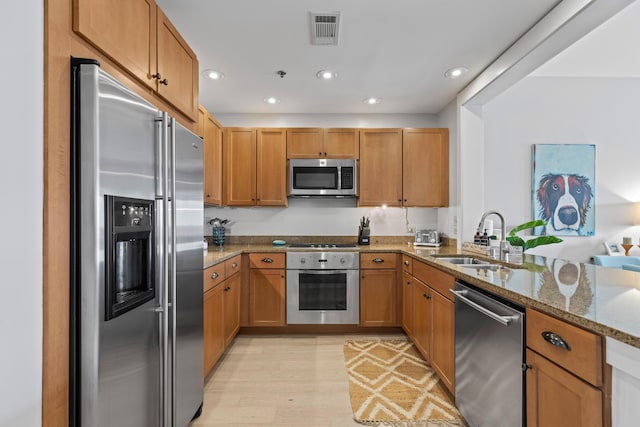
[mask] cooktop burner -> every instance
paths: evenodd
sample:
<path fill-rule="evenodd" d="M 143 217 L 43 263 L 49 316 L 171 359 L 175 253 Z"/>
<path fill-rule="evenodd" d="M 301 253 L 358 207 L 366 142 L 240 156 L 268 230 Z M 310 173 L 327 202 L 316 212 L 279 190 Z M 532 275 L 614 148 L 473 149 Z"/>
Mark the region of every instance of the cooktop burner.
<path fill-rule="evenodd" d="M 339 243 L 335 244 L 335 243 L 324 244 L 304 243 L 293 243 L 289 245 L 289 248 L 299 248 L 322 249 L 328 249 L 351 248 L 355 248 L 358 246 L 353 243 Z"/>

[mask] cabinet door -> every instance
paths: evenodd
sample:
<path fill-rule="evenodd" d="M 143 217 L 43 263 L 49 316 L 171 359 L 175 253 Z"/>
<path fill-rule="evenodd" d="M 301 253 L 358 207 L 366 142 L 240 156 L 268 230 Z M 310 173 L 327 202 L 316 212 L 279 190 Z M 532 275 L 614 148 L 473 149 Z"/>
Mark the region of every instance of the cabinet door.
<path fill-rule="evenodd" d="M 73 0 L 73 30 L 104 53 L 110 57 L 143 83 L 151 88 L 156 89 L 156 80 L 151 77 L 156 71 L 156 5 L 154 0 Z"/>
<path fill-rule="evenodd" d="M 397 270 L 361 270 L 360 293 L 360 326 L 397 326 L 397 318 L 396 311 L 397 301 L 396 297 L 397 293 L 396 280 L 397 274 Z"/>
<path fill-rule="evenodd" d="M 203 326 L 204 348 L 204 376 L 206 377 L 224 351 L 225 345 L 224 332 L 224 284 L 220 284 L 204 294 L 203 309 Z"/>
<path fill-rule="evenodd" d="M 454 323 L 454 303 L 429 287 L 431 297 L 432 323 L 430 351 L 431 360 L 430 363 L 445 385 L 453 395 L 455 394 L 454 389 L 455 370 L 454 343 L 455 328 Z"/>
<path fill-rule="evenodd" d="M 402 293 L 402 328 L 409 337 L 413 337 L 413 278 L 409 273 L 403 272 Z"/>
<path fill-rule="evenodd" d="M 359 178 L 360 187 L 358 206 L 402 206 L 402 129 L 362 129 L 360 133 L 360 155 Z"/>
<path fill-rule="evenodd" d="M 240 326 L 240 304 L 241 274 L 235 274 L 226 281 L 224 285 L 224 340 L 225 348 L 229 345 L 239 330 Z"/>
<path fill-rule="evenodd" d="M 257 184 L 256 203 L 260 206 L 287 206 L 287 193 L 286 134 L 286 129 L 258 129 L 257 134 Z"/>
<path fill-rule="evenodd" d="M 324 150 L 324 130 L 320 128 L 299 128 L 295 129 L 287 129 L 286 143 L 287 145 L 287 158 L 318 158 L 325 157 Z"/>
<path fill-rule="evenodd" d="M 527 426 L 534 427 L 602 427 L 603 420 L 602 392 L 574 376 L 535 352 L 527 349 L 526 354 L 526 362 L 530 367 L 526 374 L 526 398 Z"/>
<path fill-rule="evenodd" d="M 431 290 L 423 283 L 414 277 L 413 282 L 413 341 L 427 361 L 430 361 L 430 336 L 432 328 L 431 299 Z"/>
<path fill-rule="evenodd" d="M 250 272 L 250 285 L 249 289 L 250 299 L 250 326 L 285 326 L 285 271 L 276 269 L 252 269 Z"/>
<path fill-rule="evenodd" d="M 195 54 L 161 10 L 157 7 L 157 64 L 158 80 L 157 91 L 160 95 L 194 121 L 197 121 L 198 95 L 198 61 Z"/>
<path fill-rule="evenodd" d="M 403 206 L 418 207 L 439 207 L 448 206 L 449 185 L 448 129 L 403 129 Z"/>
<path fill-rule="evenodd" d="M 203 151 L 204 173 L 204 203 L 211 205 L 222 205 L 222 129 L 216 121 L 207 113 L 204 122 L 204 147 Z"/>
<path fill-rule="evenodd" d="M 355 159 L 359 158 L 359 129 L 339 128 L 330 128 L 326 129 L 324 141 L 324 155 L 327 158 L 342 159 Z"/>
<path fill-rule="evenodd" d="M 255 206 L 256 190 L 256 130 L 253 128 L 225 128 L 223 132 L 224 176 L 224 204 L 232 206 Z"/>

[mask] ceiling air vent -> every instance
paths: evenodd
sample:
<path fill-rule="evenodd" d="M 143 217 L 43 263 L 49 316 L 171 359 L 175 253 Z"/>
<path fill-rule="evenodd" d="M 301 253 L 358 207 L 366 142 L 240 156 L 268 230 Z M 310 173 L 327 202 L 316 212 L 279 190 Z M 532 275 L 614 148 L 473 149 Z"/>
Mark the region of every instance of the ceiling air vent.
<path fill-rule="evenodd" d="M 311 12 L 311 45 L 337 45 L 339 40 L 339 32 L 340 14 L 339 12 L 327 13 L 315 13 Z"/>

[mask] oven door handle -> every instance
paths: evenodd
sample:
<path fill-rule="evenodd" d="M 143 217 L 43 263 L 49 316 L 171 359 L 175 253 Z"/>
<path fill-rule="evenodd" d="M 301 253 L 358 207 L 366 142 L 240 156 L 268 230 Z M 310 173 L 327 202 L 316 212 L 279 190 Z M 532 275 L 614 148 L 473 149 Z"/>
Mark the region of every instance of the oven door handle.
<path fill-rule="evenodd" d="M 505 326 L 508 326 L 512 321 L 517 320 L 520 316 L 502 316 L 490 310 L 483 306 L 472 301 L 466 297 L 468 291 L 464 290 L 458 291 L 450 289 L 449 291 L 457 298 L 462 302 L 466 304 L 490 318 L 500 323 Z"/>
<path fill-rule="evenodd" d="M 302 273 L 305 274 L 311 274 L 324 275 L 331 274 L 342 273 L 346 274 L 347 272 L 356 270 L 358 269 L 342 269 L 338 270 L 334 269 L 330 270 L 329 269 L 325 270 L 307 269 L 304 269 L 302 270 L 287 270 L 294 272 L 298 274 Z"/>

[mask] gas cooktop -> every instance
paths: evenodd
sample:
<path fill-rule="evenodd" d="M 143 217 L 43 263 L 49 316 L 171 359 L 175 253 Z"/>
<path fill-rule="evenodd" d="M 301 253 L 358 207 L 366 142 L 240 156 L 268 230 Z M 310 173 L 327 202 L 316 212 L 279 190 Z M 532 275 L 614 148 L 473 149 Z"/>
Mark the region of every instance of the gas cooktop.
<path fill-rule="evenodd" d="M 332 249 L 353 248 L 357 248 L 357 245 L 354 243 L 329 243 L 325 244 L 307 243 L 293 243 L 289 245 L 289 248 L 321 249 Z"/>

